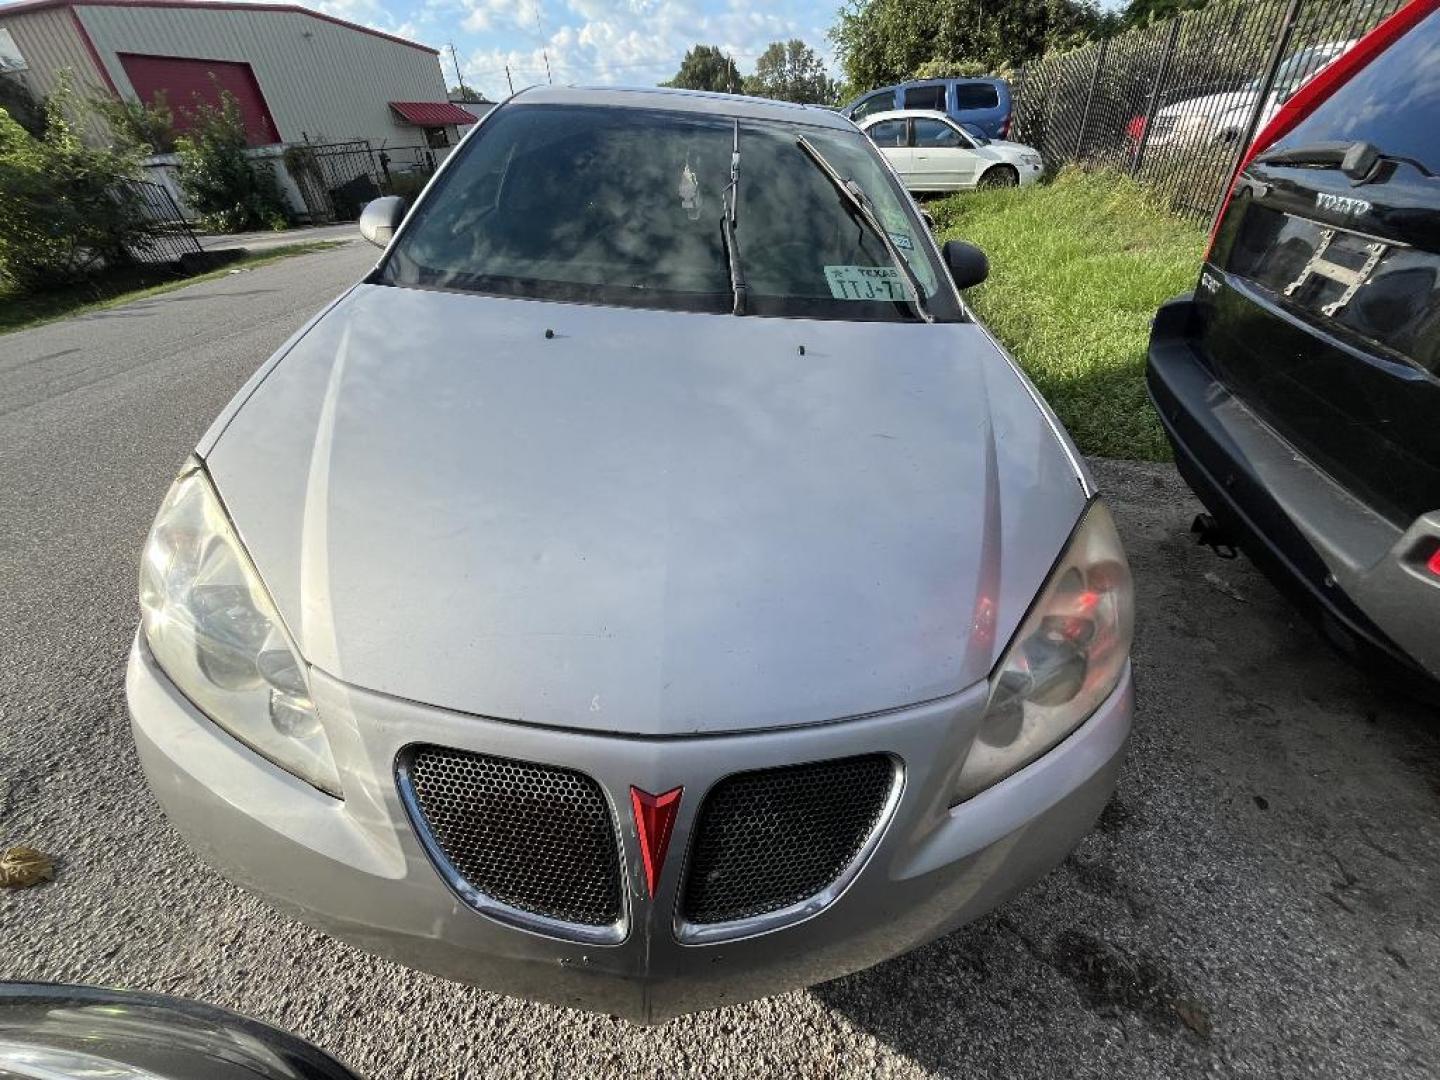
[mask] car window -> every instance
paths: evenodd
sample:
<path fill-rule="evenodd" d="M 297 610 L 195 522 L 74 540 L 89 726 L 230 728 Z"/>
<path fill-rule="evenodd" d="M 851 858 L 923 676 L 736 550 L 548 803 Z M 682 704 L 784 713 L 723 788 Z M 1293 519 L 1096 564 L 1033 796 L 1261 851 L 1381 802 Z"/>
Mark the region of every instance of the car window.
<path fill-rule="evenodd" d="M 918 147 L 941 148 L 969 147 L 967 142 L 956 129 L 940 120 L 932 118 L 917 118 L 913 120 L 914 128 L 914 145 Z"/>
<path fill-rule="evenodd" d="M 1382 55 L 1355 75 L 1275 145 L 1277 149 L 1312 145 L 1322 142 L 1368 141 L 1384 154 L 1419 161 L 1432 173 L 1440 173 L 1440 141 L 1435 134 L 1436 117 L 1440 117 L 1440 11 L 1426 17 Z"/>
<path fill-rule="evenodd" d="M 733 301 L 721 223 L 735 128 L 728 117 L 648 109 L 516 104 L 496 109 L 424 196 L 376 276 L 383 284 L 626 306 L 728 313 Z M 749 292 L 749 314 L 868 320 L 906 320 L 915 318 L 900 289 L 856 291 L 855 280 L 899 280 L 883 242 L 848 213 L 834 187 L 796 143 L 802 135 L 869 197 L 874 213 L 916 273 L 936 318 L 963 319 L 913 208 L 870 142 L 861 133 L 796 123 L 741 120 L 736 245 Z"/>
<path fill-rule="evenodd" d="M 877 146 L 886 147 L 904 147 L 906 143 L 905 120 L 886 120 L 877 123 L 866 129 L 866 133 Z"/>
<path fill-rule="evenodd" d="M 907 87 L 903 93 L 903 108 L 942 111 L 946 111 L 946 88 L 944 84 L 932 84 L 916 87 Z"/>
<path fill-rule="evenodd" d="M 890 110 L 894 105 L 894 91 L 884 91 L 869 96 L 861 100 L 851 111 L 851 119 L 857 121 L 872 113 Z"/>
<path fill-rule="evenodd" d="M 980 110 L 997 108 L 999 104 L 999 95 L 995 86 L 988 83 L 959 83 L 955 85 L 956 106 L 957 110 Z"/>

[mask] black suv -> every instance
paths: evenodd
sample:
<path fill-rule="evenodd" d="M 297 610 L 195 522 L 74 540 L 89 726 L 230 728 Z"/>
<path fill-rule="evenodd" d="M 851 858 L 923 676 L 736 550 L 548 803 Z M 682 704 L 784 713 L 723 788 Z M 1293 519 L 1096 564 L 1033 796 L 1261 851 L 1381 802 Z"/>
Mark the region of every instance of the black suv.
<path fill-rule="evenodd" d="M 1222 209 L 1196 292 L 1162 306 L 1152 329 L 1146 379 L 1183 476 L 1214 517 L 1196 523 L 1210 541 L 1235 543 L 1314 618 L 1342 650 L 1435 699 L 1440 687 L 1440 279 L 1440 0 L 1413 0 L 1291 98 L 1250 148 Z"/>

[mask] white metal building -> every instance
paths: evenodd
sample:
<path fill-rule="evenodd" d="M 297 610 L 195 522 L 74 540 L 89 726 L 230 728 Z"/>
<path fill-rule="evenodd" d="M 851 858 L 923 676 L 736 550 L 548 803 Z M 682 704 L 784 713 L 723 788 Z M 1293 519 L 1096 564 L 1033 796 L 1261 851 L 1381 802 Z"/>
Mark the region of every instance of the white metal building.
<path fill-rule="evenodd" d="M 458 127 L 475 119 L 449 101 L 437 51 L 428 47 L 293 5 L 212 0 L 24 0 L 0 8 L 0 77 L 20 78 L 38 99 L 53 90 L 65 71 L 79 96 L 105 91 L 148 102 L 161 93 L 183 131 L 187 106 L 220 100 L 220 87 L 234 95 L 241 108 L 251 145 L 368 139 L 374 147 L 449 146 L 458 141 Z"/>

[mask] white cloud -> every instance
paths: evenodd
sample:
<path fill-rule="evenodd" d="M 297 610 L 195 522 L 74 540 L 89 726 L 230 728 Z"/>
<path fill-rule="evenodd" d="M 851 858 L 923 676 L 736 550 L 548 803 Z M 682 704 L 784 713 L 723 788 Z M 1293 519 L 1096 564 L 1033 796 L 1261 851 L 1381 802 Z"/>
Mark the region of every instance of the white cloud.
<path fill-rule="evenodd" d="M 545 80 L 547 55 L 554 82 L 651 85 L 673 76 L 686 50 L 696 44 L 716 44 L 734 56 L 742 71 L 748 72 L 769 41 L 798 37 L 826 55 L 825 26 L 816 26 L 816 17 L 828 15 L 799 0 L 780 0 L 763 8 L 745 0 L 661 2 L 657 0 L 556 0 L 539 4 L 534 0 L 458 0 L 457 21 L 476 41 L 466 49 L 466 78 L 493 95 L 506 92 L 504 69 L 508 64 L 516 88 Z"/>

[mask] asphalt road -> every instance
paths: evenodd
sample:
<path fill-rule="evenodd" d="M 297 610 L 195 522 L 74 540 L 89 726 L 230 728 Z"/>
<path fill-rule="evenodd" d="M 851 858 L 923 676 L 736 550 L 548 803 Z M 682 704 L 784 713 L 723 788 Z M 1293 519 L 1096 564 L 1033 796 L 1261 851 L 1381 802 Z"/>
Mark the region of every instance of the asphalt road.
<path fill-rule="evenodd" d="M 1440 717 L 1383 692 L 1339 662 L 1244 560 L 1226 563 L 1191 545 L 1185 532 L 1196 507 L 1170 468 L 1096 463 L 1128 544 L 1139 587 L 1136 732 L 1119 793 L 1097 830 L 1062 868 L 1001 911 L 927 948 L 836 983 L 651 1029 L 501 998 L 369 957 L 276 915 L 205 868 L 175 836 L 143 786 L 126 724 L 121 670 L 136 620 L 135 569 L 144 533 L 170 479 L 210 420 L 257 364 L 301 322 L 364 270 L 373 251 L 356 244 L 271 265 L 107 312 L 0 338 L 0 845 L 27 841 L 60 857 L 57 882 L 0 897 L 0 977 L 114 984 L 207 999 L 293 1029 L 374 1078 L 585 1075 L 906 1076 L 1434 1076 L 1440 1049 Z"/>

